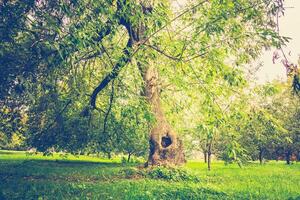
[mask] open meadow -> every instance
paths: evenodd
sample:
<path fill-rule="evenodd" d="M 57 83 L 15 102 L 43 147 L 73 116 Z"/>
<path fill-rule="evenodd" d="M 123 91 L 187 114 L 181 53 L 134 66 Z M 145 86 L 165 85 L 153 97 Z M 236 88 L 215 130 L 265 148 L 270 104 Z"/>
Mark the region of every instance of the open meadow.
<path fill-rule="evenodd" d="M 240 168 L 235 164 L 226 165 L 222 162 L 212 162 L 212 171 L 208 171 L 204 162 L 189 161 L 183 168 L 191 176 L 200 178 L 196 181 L 191 179 L 187 180 L 170 180 L 170 176 L 163 176 L 163 169 L 161 176 L 154 176 L 150 177 L 138 175 L 136 167 L 142 164 L 122 164 L 119 159 L 112 159 L 110 160 L 84 156 L 75 157 L 70 155 L 66 158 L 59 155 L 50 156 L 46 157 L 41 155 L 29 155 L 23 152 L 9 151 L 0 151 L 0 199 L 236 199 L 300 199 L 300 163 L 295 163 L 291 165 L 287 165 L 283 162 L 270 161 L 263 165 L 252 163 Z"/>

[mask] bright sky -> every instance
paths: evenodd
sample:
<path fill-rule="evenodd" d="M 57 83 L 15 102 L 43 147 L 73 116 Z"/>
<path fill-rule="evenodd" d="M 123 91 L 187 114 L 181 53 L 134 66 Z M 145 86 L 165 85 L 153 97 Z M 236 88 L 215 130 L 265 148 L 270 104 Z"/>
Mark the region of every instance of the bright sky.
<path fill-rule="evenodd" d="M 300 0 L 285 0 L 285 8 L 286 6 L 285 15 L 279 19 L 280 27 L 280 35 L 285 36 L 292 38 L 292 40 L 288 43 L 286 48 L 284 49 L 289 60 L 294 63 L 297 63 L 300 52 Z M 276 64 L 273 64 L 272 57 L 274 50 L 270 50 L 272 51 L 265 52 L 260 61 L 262 61 L 263 65 L 257 73 L 258 82 L 262 83 L 268 81 L 279 78 L 285 80 L 286 78 L 286 71 L 282 64 L 281 64 L 279 59 Z M 288 55 L 289 53 L 290 51 L 290 55 Z"/>
<path fill-rule="evenodd" d="M 285 6 L 285 16 L 280 17 L 279 21 L 280 27 L 280 35 L 292 38 L 284 49 L 285 52 L 290 62 L 297 64 L 298 58 L 300 55 L 300 0 L 284 0 Z M 286 80 L 287 76 L 286 75 L 286 71 L 285 67 L 281 63 L 281 58 L 277 60 L 277 62 L 273 65 L 272 59 L 275 49 L 273 49 L 264 53 L 259 60 L 252 65 L 258 65 L 258 63 L 262 63 L 263 65 L 260 70 L 256 72 L 257 82 L 262 83 L 276 79 Z M 188 0 L 172 0 L 172 5 L 177 9 L 184 5 Z"/>

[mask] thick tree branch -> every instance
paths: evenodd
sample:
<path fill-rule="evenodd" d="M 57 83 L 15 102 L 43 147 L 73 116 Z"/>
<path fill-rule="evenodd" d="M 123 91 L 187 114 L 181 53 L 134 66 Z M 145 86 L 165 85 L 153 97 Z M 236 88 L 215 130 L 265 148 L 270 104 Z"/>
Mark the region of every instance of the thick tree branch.
<path fill-rule="evenodd" d="M 129 38 L 129 39 L 126 46 L 123 50 L 123 54 L 122 56 L 114 66 L 112 70 L 101 82 L 94 90 L 91 96 L 90 105 L 93 107 L 91 108 L 96 108 L 96 100 L 98 93 L 102 91 L 109 83 L 117 77 L 121 69 L 129 62 L 130 62 L 131 57 L 131 53 L 133 44 L 131 38 Z"/>
<path fill-rule="evenodd" d="M 205 0 L 187 9 L 177 16 L 170 21 L 170 22 L 163 26 L 159 29 L 142 40 L 138 37 L 142 35 L 137 35 L 133 29 L 132 25 L 124 18 L 120 18 L 119 21 L 120 24 L 125 26 L 127 30 L 129 35 L 129 39 L 126 46 L 123 51 L 123 55 L 115 65 L 110 73 L 102 80 L 100 84 L 96 87 L 91 96 L 90 104 L 92 108 L 96 108 L 96 100 L 98 93 L 102 91 L 109 83 L 117 77 L 121 69 L 129 62 L 130 62 L 131 57 L 135 55 L 137 53 L 141 46 L 146 44 L 152 37 L 165 28 L 170 24 L 187 13 L 199 6 L 207 2 L 209 0 Z M 118 6 L 117 10 L 121 10 L 125 3 L 121 1 L 117 1 L 117 6 Z M 132 48 L 134 43 L 138 44 L 137 48 L 132 53 Z M 108 29 L 103 33 L 108 33 L 108 34 L 112 31 Z M 99 35 L 100 39 L 103 35 Z"/>
<path fill-rule="evenodd" d="M 103 134 L 106 134 L 107 124 L 107 122 L 109 114 L 111 111 L 113 103 L 114 95 L 114 79 L 112 82 L 111 88 L 111 92 L 109 101 L 109 105 L 107 111 L 105 113 L 103 128 Z"/>
<path fill-rule="evenodd" d="M 170 55 L 164 51 L 162 50 L 158 47 L 153 45 L 147 44 L 144 45 L 147 46 L 153 49 L 159 53 L 170 59 L 177 61 L 180 61 L 181 59 L 175 56 Z"/>
<path fill-rule="evenodd" d="M 111 21 L 107 21 L 105 28 L 99 32 L 97 37 L 93 38 L 95 40 L 93 41 L 100 42 L 101 42 L 104 37 L 108 35 L 112 32 L 112 29 L 113 25 Z"/>
<path fill-rule="evenodd" d="M 58 119 L 61 114 L 62 116 L 62 114 L 67 108 L 70 104 L 71 104 L 72 100 L 68 100 L 68 101 L 64 106 L 56 115 L 54 119 L 46 128 L 47 129 L 43 129 L 40 133 L 40 134 L 46 132 L 55 124 Z"/>

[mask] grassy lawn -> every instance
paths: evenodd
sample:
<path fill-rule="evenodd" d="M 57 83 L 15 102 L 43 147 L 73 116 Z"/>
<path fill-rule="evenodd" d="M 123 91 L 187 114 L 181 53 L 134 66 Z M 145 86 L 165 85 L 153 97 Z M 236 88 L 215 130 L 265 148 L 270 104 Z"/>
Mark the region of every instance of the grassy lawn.
<path fill-rule="evenodd" d="M 241 168 L 236 165 L 225 165 L 221 162 L 216 162 L 212 164 L 212 171 L 208 172 L 204 163 L 192 161 L 188 162 L 184 168 L 194 175 L 200 178 L 200 182 L 184 181 L 168 181 L 161 179 L 156 179 L 137 177 L 127 178 L 126 174 L 120 172 L 125 169 L 132 168 L 134 164 L 130 165 L 122 165 L 120 159 L 110 160 L 101 159 L 93 157 L 81 156 L 77 157 L 73 156 L 63 157 L 57 155 L 45 157 L 40 155 L 27 155 L 23 152 L 4 151 L 0 151 L 0 199 L 234 199 L 300 199 L 300 163 L 296 163 L 289 166 L 285 165 L 284 162 L 269 162 L 261 166 L 259 164 L 253 163 Z"/>

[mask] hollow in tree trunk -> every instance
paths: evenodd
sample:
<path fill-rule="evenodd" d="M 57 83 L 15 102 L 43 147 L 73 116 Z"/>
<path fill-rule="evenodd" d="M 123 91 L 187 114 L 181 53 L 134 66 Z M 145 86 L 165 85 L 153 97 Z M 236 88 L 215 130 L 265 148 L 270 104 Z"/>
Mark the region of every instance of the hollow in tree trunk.
<path fill-rule="evenodd" d="M 164 114 L 161 106 L 159 93 L 158 82 L 158 74 L 157 70 L 153 67 L 147 67 L 142 71 L 144 81 L 145 83 L 144 94 L 151 106 L 152 111 L 156 119 L 156 123 L 150 132 L 150 137 L 149 141 L 150 145 L 150 150 L 148 160 L 145 166 L 158 165 L 178 165 L 182 164 L 186 162 L 184 153 L 183 148 L 182 141 L 178 138 L 177 134 L 173 131 L 170 125 L 167 121 Z"/>
<path fill-rule="evenodd" d="M 170 165 L 168 164 L 178 165 L 185 162 L 185 157 L 183 151 L 182 141 L 178 138 L 176 133 L 172 129 L 165 117 L 161 107 L 159 94 L 159 90 L 157 82 L 158 76 L 156 69 L 149 66 L 142 66 L 138 61 L 138 66 L 145 82 L 144 94 L 152 108 L 152 110 L 156 118 L 156 123 L 150 133 L 150 151 L 148 161 L 145 165 Z M 96 100 L 97 94 L 101 91 L 113 80 L 117 77 L 121 69 L 129 63 L 134 53 L 138 50 L 140 45 L 147 42 L 150 36 L 147 33 L 148 26 L 147 28 L 145 21 L 141 20 L 138 24 L 135 20 L 133 24 L 131 16 L 135 16 L 136 11 L 126 7 L 127 5 L 126 1 L 117 1 L 117 8 L 118 12 L 119 23 L 125 27 L 128 33 L 129 37 L 126 47 L 123 50 L 123 54 L 114 66 L 112 70 L 100 83 L 94 90 L 91 96 L 90 105 L 91 103 L 92 108 L 96 108 Z M 153 1 L 136 1 L 141 6 L 143 14 L 148 14 L 152 12 L 153 8 Z M 124 7 L 130 15 L 123 16 L 122 14 Z M 136 51 L 132 50 L 136 48 Z"/>

